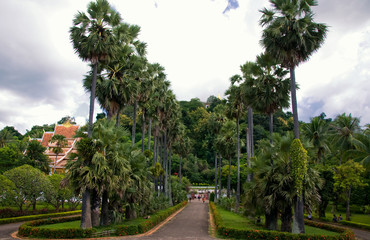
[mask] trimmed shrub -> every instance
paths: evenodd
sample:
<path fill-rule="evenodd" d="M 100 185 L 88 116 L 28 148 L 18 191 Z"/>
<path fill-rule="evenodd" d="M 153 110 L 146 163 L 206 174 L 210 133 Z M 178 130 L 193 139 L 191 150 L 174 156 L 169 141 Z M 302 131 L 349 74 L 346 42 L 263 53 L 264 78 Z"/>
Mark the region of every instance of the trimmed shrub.
<path fill-rule="evenodd" d="M 37 226 L 43 225 L 59 223 L 77 220 L 81 219 L 80 215 L 79 216 L 71 217 L 52 219 L 38 220 L 29 222 L 22 224 L 19 228 L 18 234 L 23 237 L 50 238 L 80 238 L 91 237 L 92 233 L 96 231 L 95 229 L 52 229 L 40 228 Z"/>
<path fill-rule="evenodd" d="M 368 224 L 361 223 L 350 221 L 341 220 L 339 223 L 344 225 L 349 226 L 355 227 L 367 230 L 370 230 L 370 225 Z"/>
<path fill-rule="evenodd" d="M 75 211 L 63 212 L 47 214 L 31 215 L 18 217 L 6 218 L 0 219 L 0 225 L 3 224 L 18 222 L 34 220 L 42 219 L 46 218 L 57 217 L 67 216 L 79 214 L 81 213 L 81 210 L 77 210 Z"/>
<path fill-rule="evenodd" d="M 210 202 L 210 208 L 213 215 L 217 233 L 221 235 L 225 236 L 229 238 L 242 239 L 269 239 L 273 240 L 277 239 L 286 240 L 320 240 L 324 239 L 327 240 L 354 240 L 355 238 L 353 232 L 348 229 L 345 229 L 321 223 L 317 223 L 312 221 L 305 221 L 307 225 L 318 227 L 337 232 L 340 232 L 340 235 L 334 236 L 308 235 L 310 234 L 295 234 L 275 231 L 263 230 L 246 230 L 236 229 L 229 227 L 225 226 L 223 222 L 222 217 L 219 213 L 216 206 L 213 202 Z"/>

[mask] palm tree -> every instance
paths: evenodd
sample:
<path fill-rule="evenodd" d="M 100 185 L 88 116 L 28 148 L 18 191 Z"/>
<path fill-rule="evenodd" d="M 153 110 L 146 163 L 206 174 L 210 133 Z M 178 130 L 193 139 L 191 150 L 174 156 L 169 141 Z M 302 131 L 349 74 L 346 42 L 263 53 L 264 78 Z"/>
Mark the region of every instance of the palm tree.
<path fill-rule="evenodd" d="M 57 161 L 58 155 L 61 153 L 63 153 L 63 148 L 67 146 L 68 144 L 67 140 L 66 140 L 65 136 L 58 134 L 56 134 L 52 136 L 52 137 L 49 141 L 50 143 L 54 143 L 55 145 L 52 150 L 55 155 L 56 155 L 53 169 L 53 173 L 55 173 Z"/>
<path fill-rule="evenodd" d="M 354 135 L 354 138 L 352 138 L 352 143 L 355 148 L 346 151 L 344 157 L 352 159 L 356 162 L 361 162 L 365 168 L 369 169 L 370 167 L 370 132 L 365 132 L 362 134 L 359 133 Z"/>
<path fill-rule="evenodd" d="M 325 154 L 325 152 L 329 151 L 328 142 L 328 134 L 329 126 L 325 120 L 324 120 L 319 116 L 317 117 L 312 118 L 310 123 L 304 125 L 304 130 L 303 132 L 304 136 L 310 140 L 317 152 L 316 155 L 317 163 L 321 163 L 323 158 Z"/>
<path fill-rule="evenodd" d="M 246 79 L 245 83 L 246 85 L 246 94 L 251 106 L 254 109 L 260 112 L 265 113 L 269 116 L 270 124 L 270 138 L 273 132 L 273 114 L 278 110 L 284 108 L 289 107 L 289 88 L 290 84 L 288 78 L 284 78 L 288 71 L 284 70 L 277 61 L 270 55 L 266 53 L 257 56 L 256 62 L 248 62 L 241 66 L 242 72 L 245 73 Z"/>
<path fill-rule="evenodd" d="M 88 61 L 91 63 L 93 71 L 93 75 L 91 87 L 89 121 L 89 125 L 88 136 L 91 137 L 93 120 L 95 95 L 97 74 L 97 70 L 99 62 L 109 60 L 114 54 L 117 48 L 117 47 L 113 33 L 113 28 L 119 24 L 121 20 L 119 13 L 112 8 L 107 0 L 96 0 L 96 2 L 90 2 L 87 9 L 88 15 L 83 12 L 78 12 L 73 20 L 73 27 L 70 28 L 70 37 L 75 51 L 83 61 Z"/>
<path fill-rule="evenodd" d="M 328 27 L 324 24 L 315 23 L 313 20 L 313 14 L 310 7 L 318 5 L 315 0 L 269 0 L 274 9 L 269 10 L 265 8 L 261 10 L 262 15 L 260 23 L 264 28 L 261 42 L 266 51 L 279 61 L 281 62 L 284 67 L 289 68 L 290 72 L 290 78 L 291 96 L 294 125 L 294 134 L 295 138 L 299 138 L 299 129 L 296 94 L 295 68 L 301 63 L 308 60 L 310 56 L 320 48 L 325 39 Z M 294 212 L 294 224 L 293 231 L 297 233 L 304 233 L 303 198 L 297 198 L 296 208 Z"/>
<path fill-rule="evenodd" d="M 228 99 L 230 106 L 228 109 L 229 111 L 229 116 L 237 118 L 236 119 L 236 124 L 237 142 L 236 146 L 237 160 L 237 184 L 236 203 L 236 207 L 237 211 L 239 211 L 240 199 L 240 141 L 239 124 L 240 118 L 243 113 L 244 105 L 244 97 L 242 94 L 241 87 L 233 84 L 238 83 L 243 79 L 239 75 L 235 75 L 230 78 L 230 80 L 232 85 L 229 88 L 225 93 L 228 97 Z"/>

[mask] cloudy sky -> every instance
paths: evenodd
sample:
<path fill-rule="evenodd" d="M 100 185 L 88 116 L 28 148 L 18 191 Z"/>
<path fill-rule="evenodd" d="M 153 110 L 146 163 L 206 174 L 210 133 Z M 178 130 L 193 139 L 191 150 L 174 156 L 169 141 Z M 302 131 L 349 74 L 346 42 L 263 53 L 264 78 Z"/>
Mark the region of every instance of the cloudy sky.
<path fill-rule="evenodd" d="M 111 4 L 120 12 L 125 22 L 141 26 L 140 40 L 147 42 L 149 62 L 157 62 L 164 66 L 178 100 L 188 100 L 197 97 L 204 101 L 211 95 L 223 95 L 229 84 L 229 77 L 240 72 L 240 66 L 247 61 L 255 61 L 255 56 L 263 52 L 259 42 L 262 29 L 258 24 L 261 14 L 257 11 L 270 5 L 267 0 L 111 0 Z M 23 134 L 34 125 L 51 124 L 68 115 L 76 117 L 78 123 L 84 123 L 88 117 L 88 96 L 82 88 L 82 76 L 89 70 L 87 64 L 79 59 L 73 50 L 69 38 L 69 29 L 72 25 L 72 20 L 77 11 L 86 11 L 89 0 L 0 0 L 0 129 L 6 126 L 13 126 Z M 296 69 L 296 79 L 300 86 L 298 93 L 299 116 L 304 122 L 324 111 L 331 118 L 345 112 L 361 118 L 362 126 L 370 122 L 370 0 L 319 0 L 319 7 L 314 7 L 315 21 L 325 23 L 330 26 L 327 38 L 322 48 L 311 57 L 310 61 L 302 64 Z"/>

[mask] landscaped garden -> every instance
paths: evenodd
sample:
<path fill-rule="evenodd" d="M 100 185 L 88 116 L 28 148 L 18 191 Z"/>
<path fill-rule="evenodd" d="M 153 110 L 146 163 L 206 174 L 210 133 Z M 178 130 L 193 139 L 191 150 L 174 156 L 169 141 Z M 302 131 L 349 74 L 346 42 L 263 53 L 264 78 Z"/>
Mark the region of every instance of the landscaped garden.
<path fill-rule="evenodd" d="M 313 116 L 309 122 L 299 122 L 297 109 L 295 70 L 323 45 L 329 28 L 325 24 L 316 23 L 311 9 L 317 1 L 299 0 L 271 0 L 272 9 L 261 9 L 262 45 L 265 50 L 252 61 L 247 61 L 240 66 L 240 73 L 231 76 L 225 99 L 210 96 L 205 104 L 197 98 L 178 102 L 162 65 L 147 61 L 147 44 L 139 39 L 140 27 L 123 21 L 119 12 L 105 0 L 97 0 L 89 3 L 86 12 L 77 12 L 70 30 L 70 39 L 77 55 L 91 67 L 82 81 L 83 88 L 91 94 L 89 121 L 74 133 L 72 144 L 61 134 L 55 134 L 43 145 L 44 133 L 56 130 L 56 125 L 35 126 L 24 135 L 9 125 L 0 131 L 0 224 L 27 221 L 19 229 L 19 236 L 37 238 L 78 238 L 132 235 L 146 232 L 185 205 L 193 183 L 193 190 L 211 197 L 210 207 L 219 237 L 247 239 L 355 239 L 352 231 L 321 223 L 327 221 L 370 230 L 370 125 L 360 125 L 360 119 L 344 112 L 332 119 L 323 114 Z M 57 124 L 74 125 L 73 117 L 67 116 Z M 95 99 L 103 110 L 94 120 Z M 292 113 L 282 110 L 292 105 Z M 212 192 L 207 186 L 214 186 Z M 67 158 L 60 158 L 63 153 Z"/>

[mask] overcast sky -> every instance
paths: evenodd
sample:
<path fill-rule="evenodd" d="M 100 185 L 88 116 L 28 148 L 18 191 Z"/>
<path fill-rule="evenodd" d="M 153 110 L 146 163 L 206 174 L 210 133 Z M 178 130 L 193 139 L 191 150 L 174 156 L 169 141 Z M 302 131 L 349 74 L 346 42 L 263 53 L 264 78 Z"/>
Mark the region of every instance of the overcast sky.
<path fill-rule="evenodd" d="M 229 85 L 229 78 L 235 74 L 240 74 L 240 66 L 247 61 L 255 61 L 255 56 L 263 52 L 259 43 L 262 29 L 257 23 L 261 16 L 259 10 L 270 5 L 267 0 L 113 0 L 109 1 L 120 13 L 125 22 L 141 26 L 140 40 L 147 42 L 149 62 L 157 62 L 164 66 L 178 100 L 188 100 L 197 97 L 204 101 L 211 95 L 222 96 Z M 87 64 L 81 61 L 74 52 L 69 39 L 69 29 L 72 25 L 72 20 L 77 11 L 86 12 L 88 0 L 0 0 L 0 129 L 6 126 L 13 126 L 23 134 L 34 125 L 51 124 L 68 115 L 76 117 L 78 123 L 84 123 L 88 117 L 89 94 L 85 93 L 82 87 L 82 76 L 89 70 Z M 321 0 L 318 7 L 313 8 L 316 22 L 325 23 L 330 26 L 328 35 L 323 47 L 306 62 L 300 65 L 296 70 L 296 80 L 300 86 L 298 93 L 299 119 L 305 121 L 324 112 L 331 118 L 345 112 L 361 118 L 361 126 L 370 122 L 370 0 Z M 96 112 L 102 112 L 97 106 Z"/>

